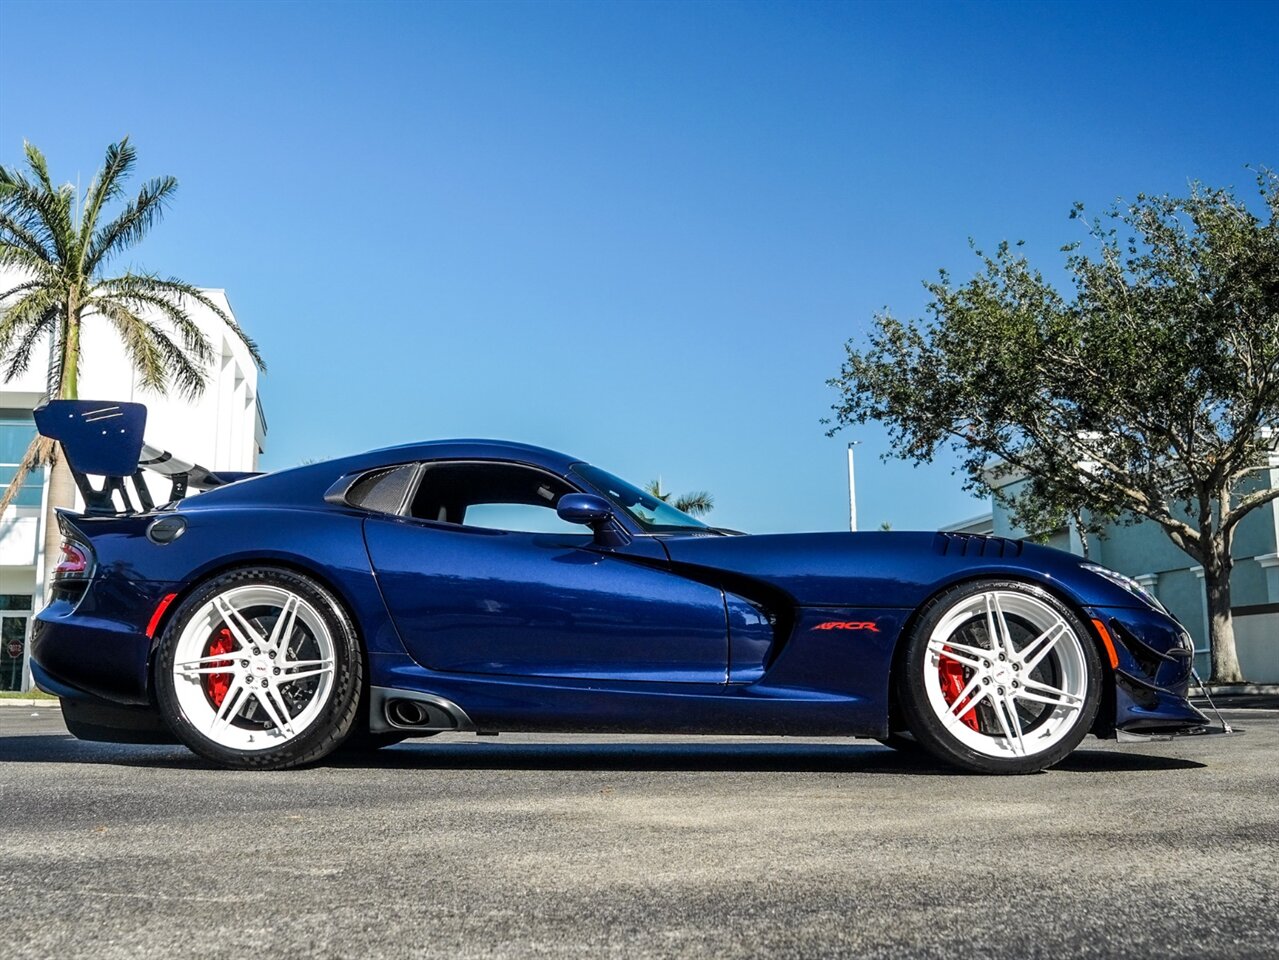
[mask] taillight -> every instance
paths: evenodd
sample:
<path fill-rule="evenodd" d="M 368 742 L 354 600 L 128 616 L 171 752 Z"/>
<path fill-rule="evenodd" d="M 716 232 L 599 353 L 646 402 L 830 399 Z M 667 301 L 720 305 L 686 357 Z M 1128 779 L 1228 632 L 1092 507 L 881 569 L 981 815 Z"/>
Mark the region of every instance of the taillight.
<path fill-rule="evenodd" d="M 66 578 L 85 577 L 90 573 L 90 553 L 85 546 L 69 540 L 64 540 L 61 545 L 61 558 L 54 570 L 54 577 Z"/>

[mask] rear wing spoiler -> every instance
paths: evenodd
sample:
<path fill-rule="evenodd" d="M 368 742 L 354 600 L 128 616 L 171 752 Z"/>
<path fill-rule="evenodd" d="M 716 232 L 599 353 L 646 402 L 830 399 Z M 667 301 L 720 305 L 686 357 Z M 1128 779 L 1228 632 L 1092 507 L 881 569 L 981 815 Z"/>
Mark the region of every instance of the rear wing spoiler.
<path fill-rule="evenodd" d="M 169 503 L 182 499 L 190 489 L 206 490 L 259 474 L 248 472 L 215 472 L 145 443 L 146 405 L 130 402 L 53 400 L 36 409 L 33 414 L 38 433 L 59 443 L 86 505 L 86 513 L 97 515 L 127 514 L 155 509 L 154 500 L 144 478 L 147 469 L 169 478 L 171 483 Z M 130 497 L 126 480 L 131 480 L 137 508 Z M 103 477 L 100 486 L 94 485 L 89 476 Z"/>

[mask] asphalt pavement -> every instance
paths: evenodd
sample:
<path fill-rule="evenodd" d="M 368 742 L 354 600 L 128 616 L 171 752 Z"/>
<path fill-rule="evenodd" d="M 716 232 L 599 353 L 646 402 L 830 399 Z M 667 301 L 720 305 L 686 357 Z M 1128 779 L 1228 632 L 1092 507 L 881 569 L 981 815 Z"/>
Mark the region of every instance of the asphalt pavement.
<path fill-rule="evenodd" d="M 1269 957 L 1279 950 L 1279 709 L 1228 710 L 1247 734 L 1123 746 L 1092 740 L 1054 771 L 1027 777 L 991 778 L 960 774 L 865 741 L 593 736 L 444 736 L 302 771 L 261 773 L 215 770 L 181 748 L 87 744 L 68 737 L 55 708 L 0 708 L 0 957 L 396 957 L 976 957 Z"/>

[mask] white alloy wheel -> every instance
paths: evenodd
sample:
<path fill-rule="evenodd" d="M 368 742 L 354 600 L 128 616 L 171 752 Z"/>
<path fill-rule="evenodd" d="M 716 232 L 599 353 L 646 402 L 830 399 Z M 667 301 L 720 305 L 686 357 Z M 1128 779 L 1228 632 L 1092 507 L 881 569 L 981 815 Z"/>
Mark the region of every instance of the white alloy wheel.
<path fill-rule="evenodd" d="M 255 752 L 273 749 L 296 739 L 314 724 L 333 695 L 336 664 L 335 641 L 325 618 L 308 599 L 286 587 L 263 583 L 250 583 L 223 590 L 206 599 L 186 621 L 174 646 L 171 671 L 173 693 L 180 712 L 196 731 L 226 750 Z"/>
<path fill-rule="evenodd" d="M 1033 593 L 1021 590 L 987 589 L 961 597 L 948 607 L 927 633 L 926 652 L 920 660 L 926 704 L 945 733 L 971 751 L 989 758 L 1020 760 L 1046 754 L 1068 739 L 1078 739 L 1081 720 L 1091 724 L 1090 691 L 1095 685 L 1085 644 L 1091 643 L 1059 609 Z"/>

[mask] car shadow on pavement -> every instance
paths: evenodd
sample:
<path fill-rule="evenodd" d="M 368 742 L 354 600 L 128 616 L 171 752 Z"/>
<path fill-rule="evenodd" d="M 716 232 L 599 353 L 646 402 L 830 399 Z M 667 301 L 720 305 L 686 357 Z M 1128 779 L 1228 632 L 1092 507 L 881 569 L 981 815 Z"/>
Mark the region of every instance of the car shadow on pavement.
<path fill-rule="evenodd" d="M 960 772 L 920 754 L 900 752 L 867 740 L 827 744 L 760 742 L 725 743 L 721 740 L 704 744 L 681 742 L 586 742 L 578 743 L 559 741 L 545 743 L 451 742 L 409 742 L 377 751 L 332 756 L 320 762 L 319 767 L 399 770 L 504 770 L 835 773 L 955 776 Z M 179 746 L 110 744 L 80 741 L 68 736 L 0 736 L 0 762 L 58 763 L 178 769 L 210 769 L 216 767 Z M 1206 766 L 1183 758 L 1081 748 L 1053 769 L 1057 771 L 1084 773 L 1190 770 Z"/>
<path fill-rule="evenodd" d="M 329 766 L 377 768 L 579 770 L 699 772 L 839 772 L 868 774 L 955 775 L 960 772 L 923 754 L 902 752 L 868 741 L 829 744 L 727 743 L 719 741 L 707 744 L 671 743 L 604 743 L 434 744 L 410 742 L 369 754 L 331 758 L 324 763 Z M 1120 753 L 1106 750 L 1079 750 L 1054 769 L 1081 772 L 1196 769 L 1205 764 L 1178 758 Z"/>
<path fill-rule="evenodd" d="M 1133 753 L 1117 750 L 1098 750 L 1078 749 L 1054 767 L 1054 771 L 1087 773 L 1104 772 L 1153 771 L 1203 769 L 1209 766 L 1203 762 L 1177 757 Z"/>

